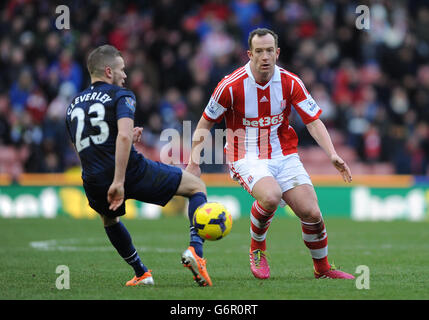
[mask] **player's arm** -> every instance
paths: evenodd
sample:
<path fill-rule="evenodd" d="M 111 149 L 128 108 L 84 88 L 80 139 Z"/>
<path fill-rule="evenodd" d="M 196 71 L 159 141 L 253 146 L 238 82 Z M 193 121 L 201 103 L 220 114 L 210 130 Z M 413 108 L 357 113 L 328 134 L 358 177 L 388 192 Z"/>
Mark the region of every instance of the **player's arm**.
<path fill-rule="evenodd" d="M 124 186 L 126 171 L 132 143 L 133 143 L 133 130 L 134 120 L 130 118 L 124 117 L 117 120 L 118 126 L 118 134 L 116 139 L 115 162 L 115 166 L 114 179 L 108 191 L 108 201 L 110 204 L 109 209 L 115 211 L 123 203 L 124 199 Z"/>
<path fill-rule="evenodd" d="M 337 170 L 339 171 L 345 182 L 351 182 L 352 179 L 350 170 L 347 164 L 337 155 L 331 139 L 325 126 L 319 117 L 322 112 L 321 108 L 317 104 L 311 96 L 300 79 L 296 77 L 292 77 L 292 83 L 294 84 L 290 98 L 292 104 L 300 116 L 303 122 L 306 126 L 309 132 L 318 144 L 326 153 Z"/>
<path fill-rule="evenodd" d="M 345 182 L 351 182 L 352 180 L 351 172 L 348 166 L 343 159 L 340 158 L 336 152 L 329 134 L 324 124 L 319 118 L 305 125 L 311 135 L 322 149 L 323 149 L 330 159 L 332 163 L 342 176 Z"/>
<path fill-rule="evenodd" d="M 203 115 L 198 123 L 192 139 L 192 145 L 190 158 L 187 166 L 185 170 L 199 177 L 201 175 L 200 162 L 202 147 L 201 147 L 204 143 L 204 141 L 213 126 L 215 122 L 207 120 Z"/>

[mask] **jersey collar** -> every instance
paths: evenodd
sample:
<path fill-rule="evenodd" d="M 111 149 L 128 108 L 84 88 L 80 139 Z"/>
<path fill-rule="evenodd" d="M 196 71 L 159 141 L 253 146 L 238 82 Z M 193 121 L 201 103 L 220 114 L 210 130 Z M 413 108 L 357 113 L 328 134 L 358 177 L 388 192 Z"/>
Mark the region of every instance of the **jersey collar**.
<path fill-rule="evenodd" d="M 102 84 L 106 84 L 106 82 L 101 81 L 97 81 L 93 83 L 91 83 L 91 86 L 97 86 Z"/>
<path fill-rule="evenodd" d="M 254 83 L 255 83 L 256 87 L 260 88 L 260 89 L 264 90 L 273 82 L 277 82 L 281 81 L 280 71 L 278 66 L 276 65 L 275 64 L 274 73 L 271 79 L 263 86 L 260 85 L 256 82 L 251 70 L 250 65 L 250 60 L 245 66 L 246 73 L 248 74 L 249 78 L 251 78 Z"/>

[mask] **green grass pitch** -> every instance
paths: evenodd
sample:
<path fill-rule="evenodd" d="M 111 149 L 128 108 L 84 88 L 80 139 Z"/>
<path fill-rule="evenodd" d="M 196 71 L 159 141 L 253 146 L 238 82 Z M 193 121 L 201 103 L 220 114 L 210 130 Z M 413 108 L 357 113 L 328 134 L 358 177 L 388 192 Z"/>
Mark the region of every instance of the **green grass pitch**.
<path fill-rule="evenodd" d="M 302 240 L 299 220 L 292 218 L 274 218 L 267 237 L 271 277 L 268 281 L 255 279 L 250 272 L 248 259 L 249 241 L 249 218 L 242 218 L 235 221 L 231 233 L 224 239 L 214 242 L 206 242 L 205 251 L 213 286 L 201 288 L 192 280 L 191 273 L 180 264 L 180 257 L 188 242 L 188 221 L 181 217 L 153 220 L 122 220 L 129 230 L 143 261 L 153 272 L 155 287 L 124 287 L 125 282 L 133 276 L 132 269 L 122 260 L 108 241 L 100 220 L 76 220 L 68 218 L 44 219 L 0 219 L 0 300 L 12 299 L 61 300 L 87 299 L 192 300 L 278 300 L 315 299 L 342 300 L 429 299 L 429 251 L 428 222 L 416 223 L 403 221 L 387 222 L 357 222 L 345 219 L 325 218 L 329 242 L 329 260 L 341 269 L 359 276 L 356 272 L 357 265 L 369 266 L 369 289 L 357 289 L 355 280 L 314 279 L 310 255 Z M 70 289 L 59 290 L 56 286 L 56 268 L 60 265 L 68 266 L 70 273 Z"/>

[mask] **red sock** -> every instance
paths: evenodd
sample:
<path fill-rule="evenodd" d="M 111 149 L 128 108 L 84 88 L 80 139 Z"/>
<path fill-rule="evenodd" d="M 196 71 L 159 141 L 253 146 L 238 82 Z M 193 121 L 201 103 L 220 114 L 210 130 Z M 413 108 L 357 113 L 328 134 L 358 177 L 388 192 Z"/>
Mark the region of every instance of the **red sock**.
<path fill-rule="evenodd" d="M 270 212 L 262 208 L 256 200 L 252 205 L 251 212 L 251 227 L 250 231 L 251 235 L 251 251 L 258 249 L 265 251 L 266 249 L 266 240 L 265 240 L 268 229 L 271 223 L 272 219 L 274 215 L 274 211 Z"/>
<path fill-rule="evenodd" d="M 329 264 L 327 256 L 321 259 L 317 259 L 313 258 L 313 262 L 315 270 L 319 273 L 323 273 L 329 270 L 331 266 Z"/>
<path fill-rule="evenodd" d="M 324 273 L 330 269 L 330 265 L 328 261 L 328 240 L 325 226 L 323 220 L 322 220 L 317 223 L 308 223 L 301 221 L 302 229 L 302 234 L 305 245 L 309 248 L 313 260 L 315 271 L 319 273 Z"/>

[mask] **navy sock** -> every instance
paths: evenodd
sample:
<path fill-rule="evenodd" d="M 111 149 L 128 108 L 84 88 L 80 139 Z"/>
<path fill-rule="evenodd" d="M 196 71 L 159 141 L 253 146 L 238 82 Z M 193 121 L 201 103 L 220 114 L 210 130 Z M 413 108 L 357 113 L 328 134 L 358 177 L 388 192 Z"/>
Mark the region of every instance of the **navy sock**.
<path fill-rule="evenodd" d="M 131 237 L 128 231 L 121 221 L 116 224 L 112 225 L 104 228 L 109 239 L 112 244 L 116 249 L 121 257 L 133 268 L 137 277 L 141 276 L 149 270 L 146 267 L 142 262 L 134 246 L 133 246 Z"/>
<path fill-rule="evenodd" d="M 203 247 L 204 239 L 198 236 L 197 231 L 193 226 L 193 217 L 196 209 L 201 205 L 207 202 L 207 198 L 205 194 L 201 192 L 199 192 L 189 197 L 188 214 L 189 219 L 190 223 L 190 246 L 194 247 L 195 251 L 198 256 L 203 257 Z"/>

